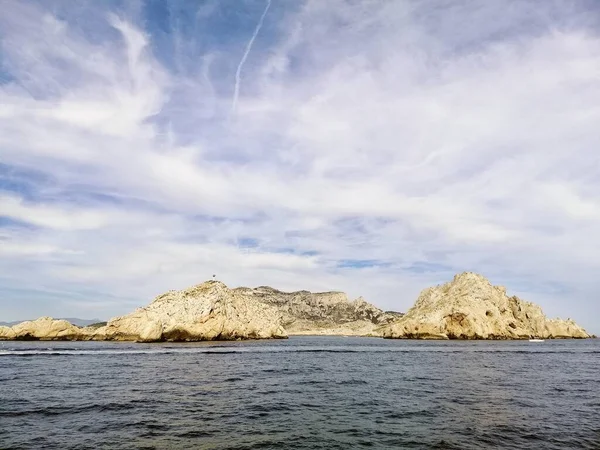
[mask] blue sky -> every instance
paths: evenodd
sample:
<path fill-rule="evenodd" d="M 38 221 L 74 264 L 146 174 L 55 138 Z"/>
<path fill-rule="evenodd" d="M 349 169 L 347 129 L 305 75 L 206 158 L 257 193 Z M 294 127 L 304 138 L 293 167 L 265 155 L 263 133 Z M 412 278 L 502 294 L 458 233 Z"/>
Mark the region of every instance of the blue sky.
<path fill-rule="evenodd" d="M 600 270 L 600 127 L 600 5 L 594 1 L 343 1 L 242 0 L 203 1 L 4 1 L 0 22 L 0 320 L 15 320 L 43 315 L 109 318 L 145 304 L 163 291 L 187 287 L 216 275 L 230 286 L 271 285 L 280 289 L 343 290 L 353 297 L 361 296 L 385 309 L 408 310 L 422 288 L 450 280 L 459 271 L 477 271 L 522 298 L 540 303 L 549 316 L 572 317 L 593 332 L 600 332 L 599 274 Z"/>

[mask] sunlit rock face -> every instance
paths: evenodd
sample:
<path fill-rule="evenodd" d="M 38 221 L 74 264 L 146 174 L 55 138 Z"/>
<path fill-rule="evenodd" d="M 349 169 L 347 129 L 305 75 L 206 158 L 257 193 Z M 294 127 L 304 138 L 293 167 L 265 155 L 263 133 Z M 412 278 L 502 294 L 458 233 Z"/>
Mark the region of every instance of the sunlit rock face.
<path fill-rule="evenodd" d="M 136 310 L 130 314 L 112 319 L 101 332 L 106 340 L 171 341 L 187 341 L 246 339 L 286 338 L 287 334 L 281 323 L 281 314 L 277 309 L 261 302 L 240 290 L 230 289 L 223 283 L 216 281 L 209 281 L 181 291 L 170 291 L 157 297 L 150 305 Z"/>
<path fill-rule="evenodd" d="M 515 296 L 509 297 L 504 287 L 494 286 L 483 276 L 467 272 L 455 276 L 451 282 L 439 286 L 427 288 L 422 291 L 413 307 L 400 319 L 382 328 L 382 335 L 387 338 L 447 339 L 527 339 L 531 337 L 538 337 L 547 339 L 556 338 L 589 338 L 589 334 L 572 320 L 548 319 L 538 305 L 522 300 Z"/>
<path fill-rule="evenodd" d="M 90 330 L 78 327 L 65 320 L 54 319 L 50 317 L 41 317 L 32 321 L 25 321 L 10 327 L 0 327 L 0 339 L 31 340 L 79 340 L 90 339 L 93 333 Z"/>

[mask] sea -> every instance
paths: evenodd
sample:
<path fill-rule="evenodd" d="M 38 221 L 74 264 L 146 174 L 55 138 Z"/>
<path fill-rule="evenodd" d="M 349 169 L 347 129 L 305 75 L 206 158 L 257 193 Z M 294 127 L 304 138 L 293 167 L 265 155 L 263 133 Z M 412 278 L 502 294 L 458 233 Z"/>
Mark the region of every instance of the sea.
<path fill-rule="evenodd" d="M 600 340 L 572 340 L 532 343 L 525 341 L 422 341 L 345 337 L 292 337 L 286 340 L 190 343 L 28 342 L 0 342 L 0 449 L 462 449 L 600 449 Z"/>

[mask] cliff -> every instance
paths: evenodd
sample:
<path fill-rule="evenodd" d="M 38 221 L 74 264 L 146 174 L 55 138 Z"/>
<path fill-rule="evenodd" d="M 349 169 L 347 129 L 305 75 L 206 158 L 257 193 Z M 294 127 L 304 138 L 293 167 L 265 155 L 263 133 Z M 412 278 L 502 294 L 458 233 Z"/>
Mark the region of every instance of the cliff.
<path fill-rule="evenodd" d="M 267 286 L 262 286 L 254 289 L 246 288 L 238 288 L 234 290 L 243 293 L 256 299 L 260 302 L 276 308 L 282 314 L 282 324 L 289 334 L 296 335 L 344 335 L 367 336 L 380 336 L 380 327 L 400 317 L 401 313 L 385 312 L 367 302 L 361 297 L 351 302 L 345 293 L 337 292 L 312 293 L 308 291 L 282 292 Z"/>
<path fill-rule="evenodd" d="M 531 337 L 538 337 L 546 339 L 561 338 L 589 338 L 589 334 L 572 320 L 548 319 L 538 305 L 522 300 L 515 296 L 509 297 L 504 287 L 494 286 L 483 276 L 472 273 L 463 273 L 455 276 L 451 282 L 438 286 L 428 288 L 422 291 L 413 307 L 400 319 L 382 328 L 381 332 L 385 338 L 444 339 L 527 339 Z"/>

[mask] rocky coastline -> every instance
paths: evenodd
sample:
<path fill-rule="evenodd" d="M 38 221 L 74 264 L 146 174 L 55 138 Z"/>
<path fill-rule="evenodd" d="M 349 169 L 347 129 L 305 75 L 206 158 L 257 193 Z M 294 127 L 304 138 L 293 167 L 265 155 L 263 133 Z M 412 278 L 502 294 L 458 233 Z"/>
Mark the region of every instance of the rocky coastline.
<path fill-rule="evenodd" d="M 80 327 L 63 320 L 44 317 L 10 326 L 0 326 L 0 340 L 73 340 L 158 342 L 163 341 L 181 342 L 213 340 L 279 339 L 294 335 L 368 336 L 395 339 L 526 339 L 534 337 L 544 339 L 593 338 L 573 320 L 548 319 L 538 305 L 507 295 L 504 287 L 494 286 L 483 276 L 466 272 L 455 276 L 451 282 L 423 290 L 412 308 L 405 314 L 382 310 L 362 299 L 351 300 L 342 292 L 312 293 L 308 291 L 284 292 L 265 286 L 254 288 L 243 287 L 231 289 L 221 282 L 212 280 L 180 291 L 170 291 L 155 298 L 149 305 L 104 323 Z"/>

